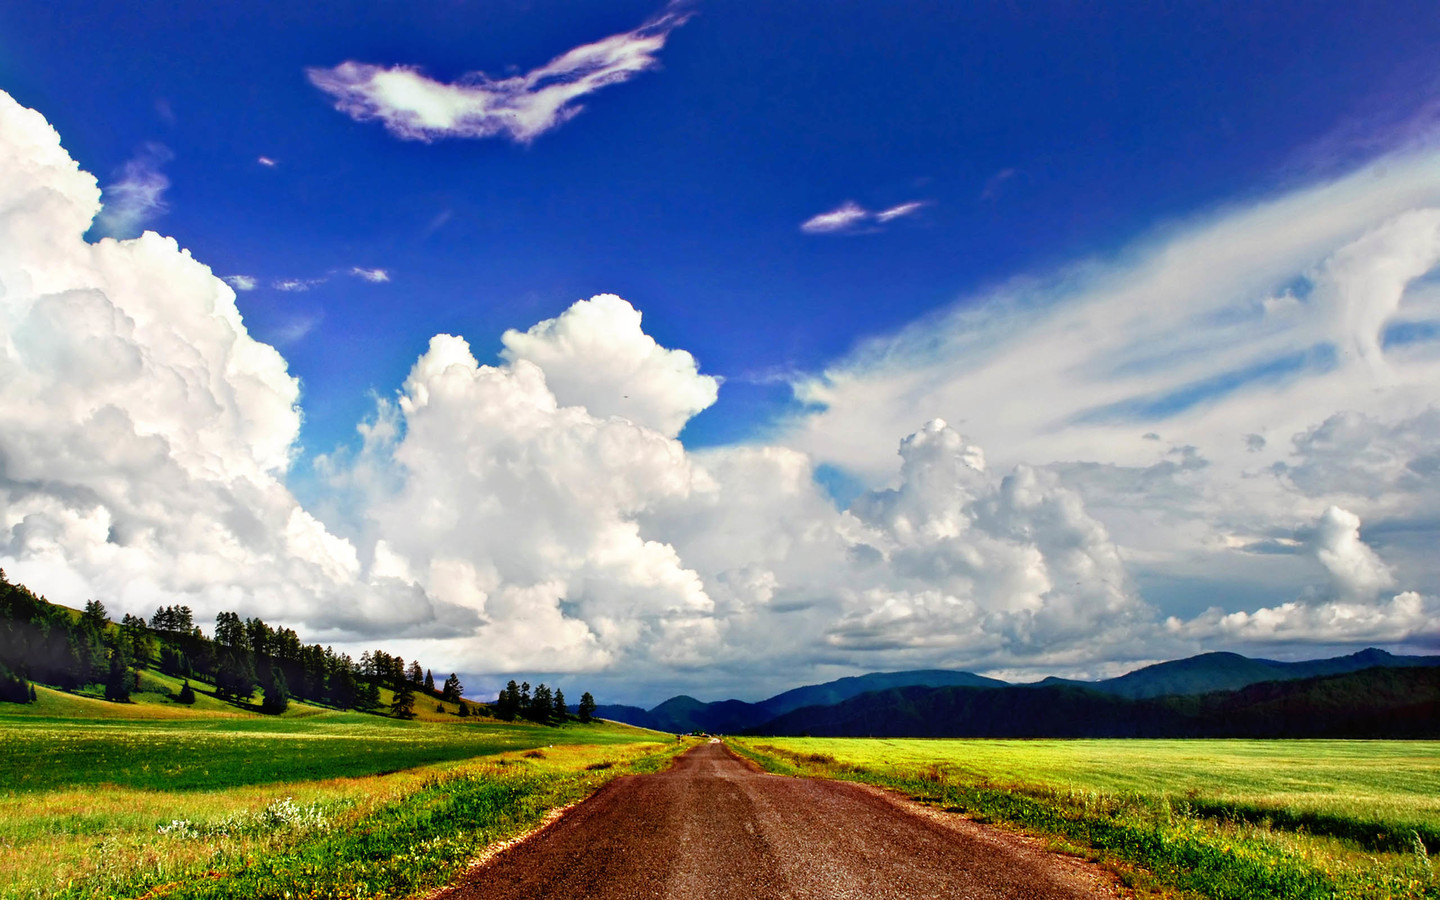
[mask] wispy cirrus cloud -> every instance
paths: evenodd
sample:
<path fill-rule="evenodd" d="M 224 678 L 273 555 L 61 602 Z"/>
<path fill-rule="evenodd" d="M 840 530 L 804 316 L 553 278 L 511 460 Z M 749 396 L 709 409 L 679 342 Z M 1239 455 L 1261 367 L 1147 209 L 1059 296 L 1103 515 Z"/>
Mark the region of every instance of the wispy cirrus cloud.
<path fill-rule="evenodd" d="M 367 268 L 355 266 L 350 269 L 349 274 L 372 283 L 382 283 L 389 282 L 391 279 L 389 271 L 383 268 Z"/>
<path fill-rule="evenodd" d="M 449 84 L 427 77 L 417 66 L 401 65 L 387 66 L 347 61 L 333 68 L 307 68 L 308 80 L 334 99 L 335 108 L 358 121 L 380 121 L 395 137 L 426 142 L 445 137 L 480 138 L 503 136 L 517 143 L 527 143 L 574 117 L 583 109 L 578 100 L 606 86 L 621 83 L 658 65 L 657 56 L 672 31 L 687 21 L 691 13 L 672 7 L 633 30 L 577 47 L 522 75 L 497 79 L 477 70 Z"/>
<path fill-rule="evenodd" d="M 271 285 L 274 289 L 287 292 L 302 292 L 310 290 L 314 286 L 325 283 L 329 279 L 326 277 L 303 279 L 295 278 L 274 280 Z"/>
<path fill-rule="evenodd" d="M 167 212 L 169 207 L 163 195 L 170 186 L 170 180 L 161 170 L 162 166 L 173 159 L 173 154 L 164 144 L 148 143 L 122 167 L 119 180 L 104 187 L 102 195 L 104 207 L 94 220 L 93 233 L 99 236 L 123 239 L 138 236 L 146 224 Z"/>
<path fill-rule="evenodd" d="M 866 230 L 874 230 L 876 226 L 885 225 L 892 221 L 915 213 L 926 205 L 924 201 L 911 201 L 876 211 L 869 210 L 852 201 L 847 201 L 834 209 L 814 216 L 802 223 L 801 230 L 808 234 L 823 234 L 854 233 Z"/>

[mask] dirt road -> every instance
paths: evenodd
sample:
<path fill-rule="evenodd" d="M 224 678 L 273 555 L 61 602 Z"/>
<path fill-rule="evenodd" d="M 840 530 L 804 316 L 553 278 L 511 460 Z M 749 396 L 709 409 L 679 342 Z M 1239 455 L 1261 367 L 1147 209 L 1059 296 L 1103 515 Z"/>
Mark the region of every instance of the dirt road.
<path fill-rule="evenodd" d="M 853 784 L 765 775 L 714 742 L 687 752 L 665 773 L 617 779 L 533 838 L 506 851 L 439 896 L 445 900 L 541 900 L 547 898 L 622 900 L 704 900 L 780 900 L 942 898 L 949 900 L 1039 900 L 1116 898 L 1104 878 L 1077 861 L 1044 852 L 1025 840 L 948 815 L 927 812 L 887 793 Z"/>

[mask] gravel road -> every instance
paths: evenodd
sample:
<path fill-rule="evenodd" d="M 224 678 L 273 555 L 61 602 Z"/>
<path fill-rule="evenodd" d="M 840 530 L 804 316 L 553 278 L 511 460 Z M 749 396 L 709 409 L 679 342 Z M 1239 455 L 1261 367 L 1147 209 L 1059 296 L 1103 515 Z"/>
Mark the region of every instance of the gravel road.
<path fill-rule="evenodd" d="M 665 773 L 617 779 L 530 839 L 503 852 L 437 896 L 435 900 L 538 900 L 549 898 L 612 900 L 721 900 L 816 900 L 912 898 L 1051 900 L 1113 900 L 1118 896 L 1104 875 L 1075 859 L 1051 854 L 1026 839 L 923 808 L 888 793 L 861 785 L 763 774 L 716 742 L 689 750 Z"/>

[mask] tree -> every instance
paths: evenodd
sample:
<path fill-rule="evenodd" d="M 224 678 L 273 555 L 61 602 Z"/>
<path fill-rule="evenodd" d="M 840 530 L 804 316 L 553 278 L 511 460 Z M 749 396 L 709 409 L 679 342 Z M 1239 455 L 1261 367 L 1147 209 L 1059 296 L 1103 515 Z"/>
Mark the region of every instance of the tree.
<path fill-rule="evenodd" d="M 126 702 L 130 700 L 133 684 L 133 677 L 128 665 L 126 654 L 126 643 L 122 637 L 113 641 L 110 652 L 109 669 L 105 684 L 105 699 L 114 702 Z"/>
<path fill-rule="evenodd" d="M 250 654 L 241 649 L 227 648 L 222 652 L 219 662 L 216 677 L 217 692 L 223 697 L 233 698 L 240 701 L 248 701 L 256 687 L 258 682 Z"/>
<path fill-rule="evenodd" d="M 150 635 L 148 626 L 143 618 L 128 613 L 123 616 L 121 630 L 127 644 L 128 656 L 134 666 L 141 668 L 148 666 L 154 658 L 154 640 Z"/>
<path fill-rule="evenodd" d="M 33 686 L 28 683 L 24 677 L 0 665 L 0 701 L 19 703 L 26 703 L 33 701 Z"/>
<path fill-rule="evenodd" d="M 458 716 L 463 718 L 470 716 L 469 708 L 469 704 L 462 701 L 459 703 Z"/>
<path fill-rule="evenodd" d="M 593 719 L 596 708 L 596 704 L 593 696 L 588 692 L 584 692 L 578 706 L 578 714 L 580 723 L 589 724 Z"/>
<path fill-rule="evenodd" d="M 396 718 L 409 719 L 415 717 L 414 706 L 415 699 L 414 692 L 414 686 L 410 681 L 402 679 L 395 687 L 395 692 L 391 707 L 391 712 Z"/>
<path fill-rule="evenodd" d="M 285 712 L 288 708 L 290 696 L 284 672 L 277 666 L 273 666 L 270 671 L 269 678 L 264 687 L 264 694 L 261 707 L 262 711 L 271 714 L 277 714 Z"/>
<path fill-rule="evenodd" d="M 459 702 L 463 694 L 463 687 L 455 673 L 451 673 L 444 683 L 442 694 L 442 699 L 452 702 Z"/>
<path fill-rule="evenodd" d="M 381 698 L 378 685 L 372 680 L 360 681 L 356 694 L 355 708 L 366 711 L 375 710 L 381 706 Z"/>
<path fill-rule="evenodd" d="M 558 724 L 564 724 L 569 718 L 568 711 L 563 693 L 560 689 L 556 689 L 554 693 L 553 704 L 553 715 L 554 721 Z"/>
<path fill-rule="evenodd" d="M 528 717 L 541 724 L 548 724 L 552 711 L 552 697 L 551 690 L 542 683 L 536 687 L 528 712 Z"/>
<path fill-rule="evenodd" d="M 431 671 L 427 669 L 424 675 L 424 690 L 429 694 L 434 695 L 436 691 L 435 684 Z"/>
<path fill-rule="evenodd" d="M 183 684 L 178 696 L 177 702 L 187 705 L 193 705 L 196 701 L 196 695 L 192 687 L 186 679 Z"/>
<path fill-rule="evenodd" d="M 520 712 L 520 688 L 513 679 L 507 682 L 506 688 L 500 692 L 495 705 L 497 717 L 505 721 L 513 721 Z"/>
<path fill-rule="evenodd" d="M 413 685 L 420 686 L 424 679 L 424 671 L 417 660 L 412 662 L 410 667 L 407 680 Z"/>
<path fill-rule="evenodd" d="M 108 613 L 102 602 L 91 599 L 87 601 L 81 619 L 82 624 L 90 627 L 98 634 L 104 634 L 105 626 L 109 623 Z"/>

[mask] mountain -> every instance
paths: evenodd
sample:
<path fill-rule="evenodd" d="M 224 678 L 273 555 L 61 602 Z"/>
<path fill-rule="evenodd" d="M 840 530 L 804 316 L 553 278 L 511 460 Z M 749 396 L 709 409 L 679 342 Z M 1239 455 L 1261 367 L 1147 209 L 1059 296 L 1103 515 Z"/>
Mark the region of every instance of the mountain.
<path fill-rule="evenodd" d="M 806 707 L 831 707 L 869 693 L 914 688 L 967 688 L 980 690 L 1012 687 L 1040 693 L 1042 704 L 1052 689 L 1063 688 L 1130 700 L 1237 691 L 1256 684 L 1289 681 L 1382 668 L 1420 668 L 1440 666 L 1440 656 L 1397 656 L 1372 648 L 1342 657 L 1295 662 L 1248 658 L 1235 653 L 1215 652 L 1151 665 L 1115 678 L 1092 682 L 1052 678 L 1033 684 L 1017 685 L 959 670 L 920 670 L 859 675 L 793 689 L 753 704 L 735 699 L 707 703 L 685 695 L 673 697 L 650 710 L 629 706 L 602 706 L 597 709 L 598 716 L 637 726 L 675 732 L 737 733 L 751 731 Z M 1100 707 L 1092 703 L 1095 715 L 1105 716 Z"/>
<path fill-rule="evenodd" d="M 901 688 L 864 694 L 833 705 L 808 707 L 788 713 L 752 730 L 752 734 L 825 736 L 1065 738 L 1084 737 L 1261 737 L 1440 738 L 1440 668 L 1430 665 L 1409 667 L 1381 666 L 1344 674 L 1253 684 L 1238 690 L 1134 699 L 1069 684 L 996 688 Z"/>
<path fill-rule="evenodd" d="M 902 672 L 878 673 L 843 678 L 822 684 L 796 688 L 757 703 L 773 717 L 808 706 L 831 705 L 861 694 L 879 690 L 912 686 L 943 687 L 947 686 L 992 687 L 1008 686 L 1007 682 L 964 671 L 942 670 L 919 670 Z"/>
<path fill-rule="evenodd" d="M 1343 657 L 1297 662 L 1285 662 L 1249 658 L 1233 653 L 1217 652 L 1148 666 L 1115 678 L 1094 682 L 1047 679 L 1039 685 L 1068 684 L 1132 699 L 1143 699 L 1163 696 L 1239 690 L 1252 684 L 1341 674 L 1379 667 L 1393 668 L 1440 665 L 1440 657 L 1395 656 L 1384 651 L 1372 648 Z"/>
<path fill-rule="evenodd" d="M 961 671 L 939 670 L 920 670 L 903 672 L 879 673 L 848 677 L 827 683 L 800 687 L 756 703 L 730 699 L 707 703 L 685 695 L 673 697 L 647 711 L 637 707 L 602 706 L 597 709 L 598 716 L 633 725 L 680 733 L 696 731 L 712 733 L 739 733 L 753 728 L 792 710 L 811 705 L 829 705 L 870 691 L 903 686 L 968 686 L 983 687 L 1006 686 L 1005 682 Z"/>

